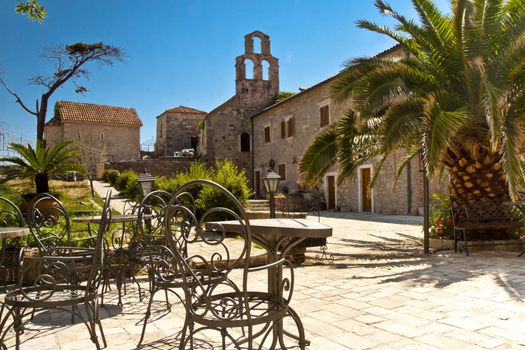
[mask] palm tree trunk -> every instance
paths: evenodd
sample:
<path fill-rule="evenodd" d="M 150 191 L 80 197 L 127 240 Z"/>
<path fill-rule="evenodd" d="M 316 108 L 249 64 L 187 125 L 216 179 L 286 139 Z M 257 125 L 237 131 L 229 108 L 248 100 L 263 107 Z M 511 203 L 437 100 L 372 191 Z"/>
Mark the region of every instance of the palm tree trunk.
<path fill-rule="evenodd" d="M 508 185 L 501 161 L 501 156 L 483 149 L 480 149 L 474 157 L 470 156 L 462 147 L 448 150 L 448 157 L 444 160 L 450 174 L 449 183 L 449 190 L 453 207 L 470 204 L 489 199 L 501 202 L 510 200 Z"/>
<path fill-rule="evenodd" d="M 48 175 L 46 174 L 38 173 L 40 174 L 36 174 L 35 179 L 36 190 L 37 194 L 42 193 L 49 192 Z"/>

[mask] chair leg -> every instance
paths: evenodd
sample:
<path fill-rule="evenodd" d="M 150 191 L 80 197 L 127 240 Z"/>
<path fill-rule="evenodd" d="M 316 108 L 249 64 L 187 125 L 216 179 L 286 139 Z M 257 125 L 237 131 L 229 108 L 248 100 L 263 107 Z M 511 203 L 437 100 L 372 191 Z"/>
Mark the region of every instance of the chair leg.
<path fill-rule="evenodd" d="M 84 305 L 85 310 L 88 319 L 86 324 L 88 328 L 88 330 L 90 334 L 91 340 L 95 345 L 97 350 L 101 350 L 97 335 L 96 330 L 96 320 L 95 322 L 96 313 L 93 304 L 93 308 L 89 302 L 85 302 Z"/>
<path fill-rule="evenodd" d="M 155 293 L 159 290 L 158 289 L 154 289 L 150 291 L 150 296 L 146 313 L 144 319 L 143 327 L 140 339 L 138 345 L 139 348 L 144 338 L 147 324 L 147 322 L 151 314 L 151 307 Z"/>
<path fill-rule="evenodd" d="M 469 256 L 468 245 L 467 230 L 465 230 L 463 231 L 464 241 L 464 248 L 466 256 Z"/>

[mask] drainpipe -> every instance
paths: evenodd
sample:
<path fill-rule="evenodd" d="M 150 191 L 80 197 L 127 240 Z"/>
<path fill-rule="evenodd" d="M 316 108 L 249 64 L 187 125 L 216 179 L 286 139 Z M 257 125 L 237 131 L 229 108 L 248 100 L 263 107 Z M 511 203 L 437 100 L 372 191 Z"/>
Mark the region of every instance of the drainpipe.
<path fill-rule="evenodd" d="M 408 162 L 408 163 L 406 167 L 407 173 L 407 185 L 406 189 L 407 197 L 406 201 L 407 203 L 407 215 L 411 215 L 412 205 L 412 185 L 411 166 L 411 162 Z"/>
<path fill-rule="evenodd" d="M 252 163 L 251 171 L 251 175 L 252 191 L 256 190 L 255 189 L 254 169 L 254 124 L 253 117 L 250 118 L 251 124 L 251 138 L 250 136 L 251 148 L 250 150 L 251 154 L 251 165 Z"/>

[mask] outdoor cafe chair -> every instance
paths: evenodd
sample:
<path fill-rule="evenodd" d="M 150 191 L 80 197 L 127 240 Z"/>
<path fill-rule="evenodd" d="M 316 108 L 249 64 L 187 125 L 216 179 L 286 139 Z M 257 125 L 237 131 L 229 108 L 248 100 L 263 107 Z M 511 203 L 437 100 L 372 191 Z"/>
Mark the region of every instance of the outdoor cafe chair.
<path fill-rule="evenodd" d="M 27 216 L 27 220 L 32 235 L 39 250 L 40 256 L 58 255 L 62 255 L 66 252 L 69 254 L 78 254 L 82 255 L 85 251 L 93 249 L 79 248 L 74 248 L 73 245 L 82 245 L 88 247 L 93 247 L 96 237 L 86 230 L 87 236 L 76 239 L 72 239 L 72 234 L 71 221 L 68 212 L 61 202 L 54 196 L 48 193 L 43 193 L 38 195 L 30 202 Z"/>
<path fill-rule="evenodd" d="M 200 339 L 199 334 L 217 333 L 222 348 L 232 344 L 235 348 L 260 349 L 267 345 L 273 349 L 278 344 L 284 349 L 283 333 L 277 334 L 289 312 L 288 306 L 293 290 L 293 273 L 284 277 L 281 267 L 292 267 L 288 260 L 281 259 L 272 263 L 254 267 L 250 266 L 253 241 L 249 221 L 242 205 L 234 195 L 219 184 L 206 180 L 194 180 L 180 187 L 168 204 L 165 221 L 168 244 L 177 264 L 172 270 L 170 274 L 182 276 L 182 288 L 186 313 L 185 324 L 181 332 L 180 349 L 193 349 L 194 343 Z M 277 282 L 279 287 L 272 291 L 258 272 L 267 273 L 270 268 L 281 272 Z M 242 227 L 241 232 L 235 236 L 225 230 L 220 222 L 232 219 Z M 203 195 L 210 199 L 215 200 L 216 206 L 209 208 L 202 208 L 203 201 L 198 201 Z M 303 350 L 306 342 L 302 333 L 298 342 Z M 183 196 L 184 193 L 195 193 L 198 189 L 198 194 L 194 201 L 193 196 Z"/>
<path fill-rule="evenodd" d="M 4 239 L 2 243 L 0 258 L 0 286 L 3 289 L 9 284 L 14 282 L 18 273 L 18 269 L 23 253 L 23 249 Z M 19 207 L 13 202 L 10 199 L 0 196 L 0 227 L 23 227 L 25 222 L 23 215 Z"/>
<path fill-rule="evenodd" d="M 176 291 L 182 287 L 181 275 L 171 274 L 172 269 L 176 264 L 173 254 L 167 246 L 167 241 L 164 222 L 167 205 L 172 197 L 171 193 L 161 190 L 156 190 L 146 195 L 141 202 L 137 209 L 138 219 L 137 225 L 138 229 L 137 234 L 132 243 L 130 248 L 131 258 L 135 265 L 147 266 L 148 273 L 149 293 L 149 299 L 147 309 L 144 320 L 139 346 L 142 342 L 144 338 L 148 321 L 151 314 L 151 308 L 155 294 L 160 291 L 164 291 L 166 299 L 166 306 L 169 311 L 171 307 L 168 296 L 168 292 L 174 295 L 180 300 L 183 300 L 181 293 Z"/>
<path fill-rule="evenodd" d="M 101 281 L 104 255 L 104 237 L 110 221 L 111 211 L 109 206 L 110 198 L 110 191 L 107 192 L 102 213 L 102 218 L 96 237 L 95 247 L 90 257 L 90 269 L 86 271 L 76 269 L 78 261 L 75 256 L 67 255 L 48 255 L 22 262 L 22 268 L 17 288 L 5 295 L 4 304 L 7 311 L 0 324 L 0 348 L 7 349 L 5 338 L 9 330 L 13 329 L 15 333 L 15 344 L 17 350 L 20 346 L 20 335 L 23 331 L 23 318 L 41 310 L 58 309 L 70 312 L 77 317 L 86 325 L 92 341 L 97 349 L 101 348 L 98 340 L 97 327 L 103 340 L 104 348 L 107 344 L 99 317 L 98 300 L 98 292 Z M 8 323 L 11 318 L 12 322 Z"/>

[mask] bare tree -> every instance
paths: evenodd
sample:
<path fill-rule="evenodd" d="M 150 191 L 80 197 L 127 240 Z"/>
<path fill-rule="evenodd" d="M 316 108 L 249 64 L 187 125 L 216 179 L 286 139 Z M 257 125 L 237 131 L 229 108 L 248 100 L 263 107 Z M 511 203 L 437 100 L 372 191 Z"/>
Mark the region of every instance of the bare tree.
<path fill-rule="evenodd" d="M 88 91 L 84 86 L 79 85 L 77 79 L 88 77 L 89 72 L 84 69 L 84 65 L 89 62 L 97 62 L 101 64 L 111 65 L 115 60 L 122 60 L 122 53 L 120 49 L 104 44 L 102 42 L 90 44 L 79 42 L 75 44 L 46 49 L 43 56 L 55 63 L 55 70 L 52 76 L 36 76 L 31 79 L 32 83 L 43 86 L 47 89 L 36 102 L 35 110 L 31 110 L 21 99 L 18 94 L 11 90 L 0 76 L 0 82 L 15 99 L 16 102 L 28 113 L 36 117 L 37 121 L 37 141 L 43 141 L 44 126 L 46 119 L 49 97 L 61 86 L 71 79 L 76 87 L 75 92 L 80 93 Z"/>

